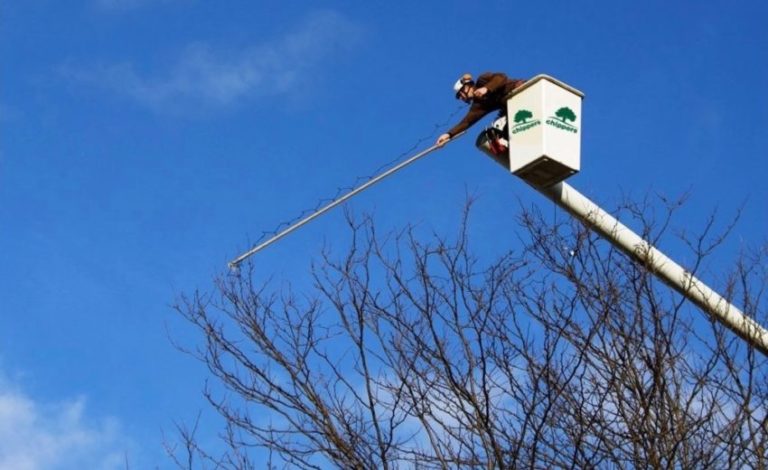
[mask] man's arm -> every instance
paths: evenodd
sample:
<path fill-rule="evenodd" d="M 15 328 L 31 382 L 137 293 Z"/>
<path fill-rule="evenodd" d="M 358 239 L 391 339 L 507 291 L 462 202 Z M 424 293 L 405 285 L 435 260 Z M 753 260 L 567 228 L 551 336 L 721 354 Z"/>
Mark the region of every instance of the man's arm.
<path fill-rule="evenodd" d="M 467 129 L 478 121 L 490 112 L 483 107 L 476 104 L 473 104 L 470 109 L 462 120 L 448 131 L 439 137 L 436 143 L 438 145 L 442 145 L 456 135 Z"/>
<path fill-rule="evenodd" d="M 483 107 L 477 105 L 473 105 L 462 120 L 447 132 L 451 137 L 467 129 L 478 121 L 490 112 Z"/>

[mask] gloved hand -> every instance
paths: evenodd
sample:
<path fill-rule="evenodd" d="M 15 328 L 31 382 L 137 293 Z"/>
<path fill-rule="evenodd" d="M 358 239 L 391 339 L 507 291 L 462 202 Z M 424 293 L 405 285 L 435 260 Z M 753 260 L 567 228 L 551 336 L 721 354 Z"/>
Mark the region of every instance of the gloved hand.
<path fill-rule="evenodd" d="M 440 146 L 444 145 L 445 143 L 449 141 L 451 137 L 449 133 L 444 133 L 439 136 L 437 140 L 435 145 Z"/>

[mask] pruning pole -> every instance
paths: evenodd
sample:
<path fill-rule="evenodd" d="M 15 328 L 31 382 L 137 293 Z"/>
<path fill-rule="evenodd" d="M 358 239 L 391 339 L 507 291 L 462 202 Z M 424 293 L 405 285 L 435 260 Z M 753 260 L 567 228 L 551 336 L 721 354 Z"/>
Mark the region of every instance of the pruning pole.
<path fill-rule="evenodd" d="M 229 262 L 228 265 L 231 269 L 236 269 L 244 260 L 313 220 L 317 218 L 356 195 L 409 165 L 426 156 L 435 150 L 440 148 L 445 145 L 433 145 L 382 173 L 309 215 L 276 234 L 267 240 L 255 246 L 251 249 Z M 462 132 L 449 140 L 448 143 L 453 141 L 464 133 Z"/>

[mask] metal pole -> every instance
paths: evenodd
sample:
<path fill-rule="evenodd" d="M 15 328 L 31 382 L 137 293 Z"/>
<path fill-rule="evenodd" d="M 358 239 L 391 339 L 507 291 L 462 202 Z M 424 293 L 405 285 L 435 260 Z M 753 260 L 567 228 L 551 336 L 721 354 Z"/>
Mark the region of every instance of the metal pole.
<path fill-rule="evenodd" d="M 533 187 L 575 217 L 582 221 L 632 258 L 650 267 L 652 272 L 715 319 L 722 323 L 764 354 L 768 356 L 768 331 L 694 276 L 654 247 L 593 202 L 566 183 L 562 182 L 546 188 Z"/>
<path fill-rule="evenodd" d="M 373 185 L 427 155 L 442 146 L 435 145 L 411 157 L 368 181 L 362 185 L 330 203 L 280 232 L 229 262 L 228 264 L 231 269 L 237 268 L 239 264 L 249 257 L 304 225 Z M 453 141 L 463 134 L 463 132 L 451 138 L 448 142 Z"/>

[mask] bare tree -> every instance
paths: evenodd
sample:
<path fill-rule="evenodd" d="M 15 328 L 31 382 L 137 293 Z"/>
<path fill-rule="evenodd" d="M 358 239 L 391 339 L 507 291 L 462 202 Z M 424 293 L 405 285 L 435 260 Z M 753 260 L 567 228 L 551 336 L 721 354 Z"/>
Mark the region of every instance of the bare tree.
<path fill-rule="evenodd" d="M 336 259 L 326 250 L 312 269 L 315 290 L 296 294 L 288 285 L 256 284 L 253 271 L 222 276 L 214 293 L 181 298 L 176 310 L 201 331 L 205 343 L 195 352 L 214 377 L 205 395 L 227 424 L 223 435 L 231 451 L 215 459 L 202 452 L 186 428 L 181 437 L 187 457 L 175 459 L 181 468 L 264 468 L 262 455 L 268 455 L 268 467 L 384 469 L 411 468 L 768 468 L 768 384 L 765 359 L 659 282 L 644 267 L 633 262 L 575 222 L 548 223 L 534 208 L 520 211 L 517 249 L 485 262 L 469 246 L 469 203 L 457 235 L 449 239 L 434 234 L 427 242 L 412 228 L 380 236 L 370 218 L 348 219 L 352 240 L 346 255 Z M 723 283 L 723 291 L 753 317 L 765 321 L 766 249 L 746 253 Z M 668 204 L 660 220 L 646 204 L 627 204 L 620 215 L 642 225 L 647 239 L 666 237 L 677 204 Z M 697 238 L 687 241 L 696 270 L 700 268 L 728 233 L 714 234 L 714 217 Z"/>

